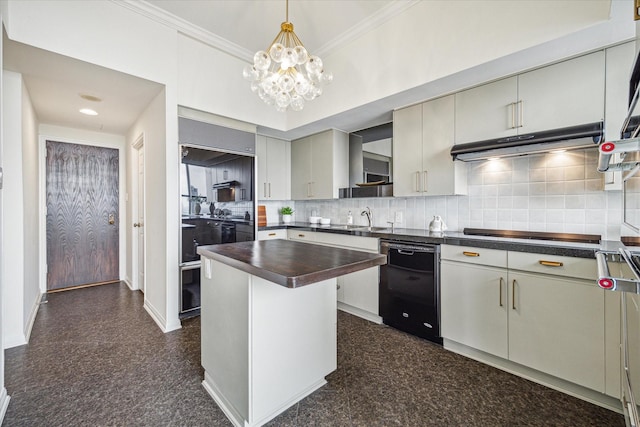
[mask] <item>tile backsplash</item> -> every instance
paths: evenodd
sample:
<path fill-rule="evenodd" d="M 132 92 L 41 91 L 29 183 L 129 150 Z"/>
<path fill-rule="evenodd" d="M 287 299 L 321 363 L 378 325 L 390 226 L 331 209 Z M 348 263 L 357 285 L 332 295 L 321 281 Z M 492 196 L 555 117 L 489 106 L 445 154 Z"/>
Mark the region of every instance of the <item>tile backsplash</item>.
<path fill-rule="evenodd" d="M 604 191 L 603 176 L 597 170 L 598 151 L 594 149 L 561 152 L 473 162 L 468 162 L 468 194 L 464 196 L 436 196 L 392 198 L 364 198 L 314 201 L 278 202 L 259 202 L 266 205 L 268 222 L 277 222 L 279 218 L 278 212 L 281 206 L 291 206 L 295 208 L 294 221 L 304 221 L 315 212 L 320 216 L 331 218 L 332 223 L 345 223 L 349 211 L 353 213 L 354 223 L 366 225 L 366 218 L 360 214 L 367 205 L 373 210 L 373 222 L 375 226 L 388 226 L 387 221 L 394 221 L 397 213 L 401 213 L 403 221 L 395 226 L 399 228 L 427 228 L 434 215 L 441 215 L 450 230 L 461 230 L 466 227 L 597 234 L 608 240 L 619 239 L 622 214 L 622 196 L 620 191 Z"/>

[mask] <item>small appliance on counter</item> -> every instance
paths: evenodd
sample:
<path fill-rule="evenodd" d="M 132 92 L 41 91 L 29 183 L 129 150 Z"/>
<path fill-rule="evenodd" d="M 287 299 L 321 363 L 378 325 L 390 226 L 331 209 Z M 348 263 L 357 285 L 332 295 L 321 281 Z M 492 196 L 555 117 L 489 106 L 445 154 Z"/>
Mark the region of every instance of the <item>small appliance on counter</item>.
<path fill-rule="evenodd" d="M 430 222 L 429 227 L 429 231 L 432 232 L 443 232 L 447 230 L 447 226 L 439 215 L 435 215 L 432 221 Z"/>

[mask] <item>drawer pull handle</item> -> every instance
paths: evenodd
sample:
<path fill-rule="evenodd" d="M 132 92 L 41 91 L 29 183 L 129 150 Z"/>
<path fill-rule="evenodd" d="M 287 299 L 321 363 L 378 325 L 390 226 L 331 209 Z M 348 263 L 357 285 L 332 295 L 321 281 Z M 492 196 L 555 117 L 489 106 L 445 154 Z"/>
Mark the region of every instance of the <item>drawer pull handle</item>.
<path fill-rule="evenodd" d="M 403 312 L 402 315 L 404 318 L 409 318 L 409 314 L 405 312 Z"/>
<path fill-rule="evenodd" d="M 269 233 L 268 236 L 276 236 L 276 233 Z"/>
<path fill-rule="evenodd" d="M 544 266 L 555 267 L 561 267 L 563 266 L 563 262 L 553 261 L 539 260 L 539 264 Z"/>
<path fill-rule="evenodd" d="M 479 253 L 475 252 L 463 251 L 463 255 L 470 257 L 479 257 L 480 255 Z"/>
<path fill-rule="evenodd" d="M 434 327 L 430 324 L 425 322 L 425 323 L 422 324 L 428 328 L 434 329 L 432 328 Z"/>
<path fill-rule="evenodd" d="M 304 238 L 306 236 L 303 234 L 298 234 L 298 237 Z"/>
<path fill-rule="evenodd" d="M 503 307 L 503 301 L 502 303 L 503 296 L 503 292 L 502 288 L 504 280 L 501 276 L 500 278 L 499 283 L 499 306 L 502 307 Z"/>
<path fill-rule="evenodd" d="M 515 310 L 516 310 L 516 302 L 515 289 L 516 281 L 517 280 L 513 279 L 512 284 L 512 309 Z"/>

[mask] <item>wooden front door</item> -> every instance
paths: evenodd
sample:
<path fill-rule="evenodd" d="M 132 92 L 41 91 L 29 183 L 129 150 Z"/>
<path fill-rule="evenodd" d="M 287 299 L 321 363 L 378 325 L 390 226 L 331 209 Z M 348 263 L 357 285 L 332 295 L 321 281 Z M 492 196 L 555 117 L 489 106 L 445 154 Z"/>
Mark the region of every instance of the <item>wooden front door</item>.
<path fill-rule="evenodd" d="M 118 224 L 119 204 L 119 164 L 118 150 L 114 149 L 50 141 L 46 141 L 46 196 L 47 278 L 47 290 L 53 290 L 91 284 L 119 281 L 119 228 Z"/>

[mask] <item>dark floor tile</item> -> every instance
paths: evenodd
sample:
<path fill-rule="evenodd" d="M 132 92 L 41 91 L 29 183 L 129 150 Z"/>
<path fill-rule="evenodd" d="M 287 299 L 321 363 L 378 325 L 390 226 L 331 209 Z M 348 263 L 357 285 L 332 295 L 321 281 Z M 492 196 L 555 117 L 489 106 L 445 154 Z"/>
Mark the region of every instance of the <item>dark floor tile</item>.
<path fill-rule="evenodd" d="M 200 363 L 200 317 L 182 319 L 182 329 L 163 334 L 143 308 L 144 296 L 139 292 L 132 292 L 122 283 L 51 294 L 40 308 L 28 345 L 5 351 L 5 385 L 12 398 L 2 426 L 231 426 L 230 422 L 201 385 L 204 373 Z M 327 384 L 266 424 L 276 427 L 337 426 L 452 426 L 625 426 L 623 416 L 448 351 L 439 346 L 383 325 L 378 325 L 338 311 L 338 369 L 327 376 Z"/>

